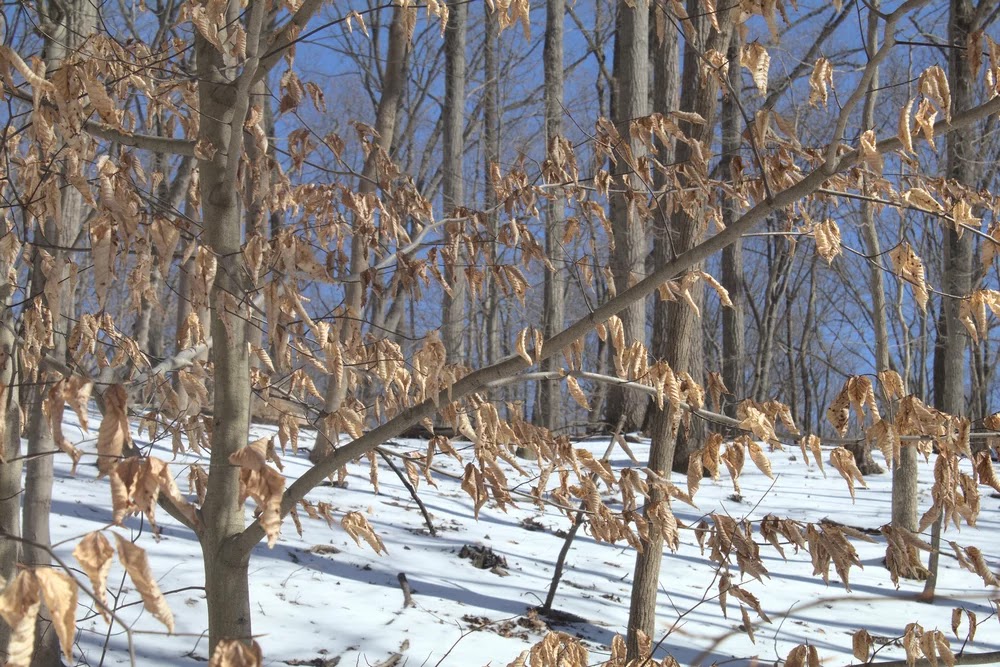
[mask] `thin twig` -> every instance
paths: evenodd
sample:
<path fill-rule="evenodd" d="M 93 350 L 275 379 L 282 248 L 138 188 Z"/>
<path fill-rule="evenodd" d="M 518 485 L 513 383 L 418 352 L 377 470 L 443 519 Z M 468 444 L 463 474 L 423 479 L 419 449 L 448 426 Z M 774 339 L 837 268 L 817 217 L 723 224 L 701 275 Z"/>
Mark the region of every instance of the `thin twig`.
<path fill-rule="evenodd" d="M 422 514 L 431 536 L 436 536 L 437 534 L 431 518 L 424 504 L 419 497 L 416 489 L 410 482 L 404 473 L 399 469 L 388 455 L 385 450 L 380 447 L 377 450 L 381 456 L 400 480 L 418 506 Z"/>

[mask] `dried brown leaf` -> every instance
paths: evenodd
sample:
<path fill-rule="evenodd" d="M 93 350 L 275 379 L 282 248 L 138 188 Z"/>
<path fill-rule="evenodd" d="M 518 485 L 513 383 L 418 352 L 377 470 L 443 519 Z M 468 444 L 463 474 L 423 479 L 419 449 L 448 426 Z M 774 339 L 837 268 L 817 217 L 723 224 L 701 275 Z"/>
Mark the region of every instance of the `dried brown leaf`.
<path fill-rule="evenodd" d="M 36 620 L 41 604 L 38 580 L 32 570 L 22 570 L 6 587 L 0 597 L 0 615 L 10 628 L 10 637 L 7 649 L 7 658 L 6 667 L 29 667 L 34 649 Z"/>
<path fill-rule="evenodd" d="M 109 541 L 99 532 L 91 532 L 84 537 L 73 550 L 73 555 L 80 564 L 84 572 L 90 580 L 94 595 L 98 604 L 98 609 L 105 621 L 110 623 L 111 618 L 108 612 L 108 605 L 106 595 L 107 578 L 111 568 L 114 551 Z"/>
<path fill-rule="evenodd" d="M 901 143 L 904 152 L 914 154 L 911 129 L 911 118 L 912 108 L 914 100 L 910 99 L 907 103 L 900 111 L 897 129 L 897 136 Z"/>
<path fill-rule="evenodd" d="M 867 485 L 862 475 L 855 462 L 853 454 L 847 448 L 839 447 L 830 452 L 830 461 L 833 466 L 842 476 L 846 481 L 853 501 L 855 499 L 854 482 L 858 482 L 862 486 L 867 488 Z"/>
<path fill-rule="evenodd" d="M 816 62 L 809 79 L 810 94 L 809 99 L 810 106 L 821 106 L 826 107 L 828 102 L 828 89 L 833 88 L 833 70 L 831 62 L 826 57 L 821 57 Z"/>
<path fill-rule="evenodd" d="M 103 398 L 105 406 L 104 415 L 99 429 L 97 446 L 98 454 L 98 468 L 100 477 L 112 471 L 121 458 L 125 446 L 131 442 L 127 413 L 127 393 L 122 385 L 117 384 L 109 387 L 104 393 Z"/>
<path fill-rule="evenodd" d="M 874 645 L 874 641 L 870 634 L 864 629 L 860 629 L 852 634 L 852 640 L 853 654 L 858 661 L 863 663 L 867 662 Z"/>
<path fill-rule="evenodd" d="M 42 567 L 35 570 L 42 598 L 50 612 L 53 626 L 55 630 L 67 662 L 73 663 L 72 654 L 76 623 L 77 598 L 78 592 L 77 585 L 71 577 L 63 571 L 47 567 Z"/>
<path fill-rule="evenodd" d="M 754 441 L 749 441 L 747 445 L 749 456 L 759 470 L 769 478 L 774 479 L 770 462 L 762 449 L 758 443 Z"/>
<path fill-rule="evenodd" d="M 374 531 L 363 514 L 355 511 L 346 513 L 341 522 L 342 526 L 359 547 L 361 544 L 361 538 L 365 540 L 378 555 L 383 552 L 388 553 L 382 540 Z"/>
<path fill-rule="evenodd" d="M 584 409 L 589 410 L 589 404 L 586 396 L 575 377 L 571 375 L 567 375 L 566 378 L 567 386 L 570 396 Z"/>
<path fill-rule="evenodd" d="M 113 533 L 116 540 L 119 559 L 129 575 L 143 601 L 144 608 L 166 626 L 168 632 L 172 633 L 174 626 L 173 616 L 161 591 L 153 576 L 145 550 L 122 537 L 118 533 Z"/>
<path fill-rule="evenodd" d="M 925 270 L 923 262 L 913 250 L 909 243 L 904 242 L 889 252 L 895 273 L 910 284 L 917 305 L 925 312 L 929 294 L 925 278 Z"/>
<path fill-rule="evenodd" d="M 263 663 L 263 655 L 259 645 L 255 640 L 248 644 L 236 639 L 221 639 L 216 646 L 208 663 L 208 667 L 261 667 Z"/>
<path fill-rule="evenodd" d="M 767 51 L 758 41 L 744 46 L 741 53 L 740 60 L 741 66 L 749 70 L 755 85 L 761 95 L 766 95 L 768 83 L 768 75 L 771 58 Z"/>
<path fill-rule="evenodd" d="M 842 250 L 841 245 L 841 236 L 840 229 L 836 222 L 832 219 L 828 219 L 823 222 L 816 225 L 813 229 L 813 234 L 815 241 L 817 254 L 831 264 L 834 259 L 841 254 Z"/>
<path fill-rule="evenodd" d="M 741 606 L 740 608 L 742 617 L 742 626 L 753 644 L 756 644 L 754 635 L 753 624 L 749 617 L 746 607 Z"/>

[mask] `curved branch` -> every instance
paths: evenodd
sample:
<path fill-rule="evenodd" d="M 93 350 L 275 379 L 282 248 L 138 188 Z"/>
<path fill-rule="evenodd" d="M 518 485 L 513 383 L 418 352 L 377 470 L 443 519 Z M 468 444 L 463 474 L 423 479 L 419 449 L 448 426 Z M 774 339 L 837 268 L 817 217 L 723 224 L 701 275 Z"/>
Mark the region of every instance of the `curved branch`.
<path fill-rule="evenodd" d="M 590 313 L 543 342 L 542 351 L 536 362 L 555 356 L 632 303 L 652 295 L 660 285 L 672 279 L 731 244 L 769 215 L 815 193 L 834 174 L 848 169 L 859 163 L 860 155 L 856 149 L 843 154 L 832 164 L 821 165 L 797 183 L 754 206 L 730 226 L 664 265 L 633 286 L 623 290 Z M 377 447 L 434 414 L 440 405 L 446 405 L 488 388 L 490 384 L 522 372 L 532 365 L 520 357 L 513 355 L 489 366 L 476 370 L 440 392 L 434 400 L 430 399 L 406 409 L 396 416 L 334 451 L 331 455 L 308 470 L 287 488 L 282 501 L 281 512 L 284 517 L 307 493 L 340 467 Z M 1000 111 L 1000 96 L 954 117 L 950 124 L 942 121 L 935 125 L 935 134 L 947 134 Z M 258 520 L 232 539 L 231 546 L 241 553 L 248 553 L 265 535 Z M 878 142 L 879 154 L 900 149 L 901 143 L 897 137 Z"/>
<path fill-rule="evenodd" d="M 887 17 L 881 46 L 877 52 L 871 56 L 865 67 L 861 80 L 841 109 L 831 141 L 826 151 L 826 162 L 825 167 L 831 175 L 834 171 L 829 171 L 836 163 L 835 157 L 839 149 L 851 113 L 866 95 L 881 63 L 885 60 L 896 43 L 895 34 L 896 23 L 906 14 L 926 4 L 930 0 L 907 0 Z"/>

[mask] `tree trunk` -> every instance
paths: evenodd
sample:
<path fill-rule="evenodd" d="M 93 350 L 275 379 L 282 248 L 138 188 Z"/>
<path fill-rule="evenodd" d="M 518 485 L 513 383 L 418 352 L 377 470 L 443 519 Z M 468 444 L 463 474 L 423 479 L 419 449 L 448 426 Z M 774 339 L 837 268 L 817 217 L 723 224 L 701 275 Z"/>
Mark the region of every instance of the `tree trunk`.
<path fill-rule="evenodd" d="M 565 202 L 563 190 L 556 188 L 546 204 L 545 250 L 553 269 L 545 272 L 543 304 L 543 329 L 546 339 L 562 329 L 564 323 L 566 279 L 562 233 L 565 226 Z M 565 0 L 546 0 L 546 26 L 544 42 L 545 110 L 546 145 L 550 151 L 555 142 L 562 140 L 562 124 L 564 87 L 563 42 L 565 11 Z M 539 386 L 538 424 L 553 430 L 565 422 L 560 381 L 541 381 Z M 555 371 L 561 366 L 556 359 L 548 359 L 542 365 L 542 371 Z"/>
<path fill-rule="evenodd" d="M 444 216 L 452 215 L 455 209 L 464 204 L 464 175 L 463 171 L 466 64 L 466 40 L 468 5 L 464 0 L 453 0 L 449 5 L 450 12 L 445 34 L 445 99 L 442 110 L 443 125 L 442 132 L 443 146 L 442 169 Z M 448 226 L 446 232 L 446 277 L 452 292 L 443 296 L 444 307 L 442 330 L 442 340 L 450 363 L 465 363 L 465 344 L 467 284 L 463 264 L 465 245 L 460 238 L 465 226 L 459 222 Z"/>
<path fill-rule="evenodd" d="M 788 286 L 788 273 L 791 267 L 792 253 L 790 241 L 784 236 L 776 235 L 768 238 L 768 279 L 763 316 L 759 322 L 758 349 L 755 362 L 752 394 L 755 401 L 763 402 L 770 399 L 771 385 L 770 381 L 771 375 L 776 326 L 778 321 L 778 312 Z"/>
<path fill-rule="evenodd" d="M 733 396 L 726 399 L 725 413 L 735 417 L 735 403 L 745 397 L 744 377 L 745 349 L 745 297 L 743 287 L 743 260 L 742 241 L 738 240 L 723 250 L 721 283 L 728 292 L 733 305 L 731 308 L 722 308 L 722 327 L 723 349 L 722 372 L 724 382 Z M 742 84 L 739 67 L 731 66 L 729 70 L 730 91 L 723 99 L 721 116 L 722 134 L 721 177 L 723 181 L 731 182 L 734 174 L 731 165 L 732 160 L 738 156 L 741 143 L 741 118 L 737 96 L 741 94 Z M 725 198 L 722 211 L 724 225 L 728 226 L 738 218 L 736 198 Z M 727 55 L 730 63 L 738 62 L 741 44 L 738 31 L 734 31 Z"/>
<path fill-rule="evenodd" d="M 680 107 L 680 66 L 679 37 L 677 31 L 666 18 L 663 6 L 657 3 L 653 8 L 650 28 L 654 68 L 653 112 L 665 113 Z M 652 540 L 648 549 L 648 558 L 657 560 L 656 568 L 650 563 L 640 567 L 637 563 L 630 608 L 630 622 L 650 637 L 655 627 L 655 602 L 659 572 L 659 555 L 662 551 L 662 537 Z M 674 442 L 669 433 L 670 415 L 669 406 L 660 411 L 654 402 L 650 402 L 649 434 L 656 448 L 655 470 L 668 471 L 674 456 Z M 652 356 L 657 359 L 666 358 L 670 336 L 666 301 L 656 298 L 653 307 Z M 653 243 L 654 262 L 658 264 L 671 261 L 672 249 L 668 236 L 666 200 L 657 205 L 656 228 Z M 675 161 L 676 149 L 674 141 L 659 146 L 658 158 L 662 164 L 671 164 Z M 659 175 L 655 186 L 662 189 L 666 179 Z M 645 559 L 646 555 L 640 554 L 636 558 Z M 652 457 L 649 466 L 655 467 Z"/>
<path fill-rule="evenodd" d="M 872 303 L 872 315 L 875 338 L 875 367 L 876 373 L 890 370 L 889 337 L 882 267 L 873 262 L 869 267 L 869 280 Z M 914 464 L 912 468 L 903 464 L 904 456 L 893 462 L 893 473 L 894 485 L 892 495 L 893 517 L 907 515 L 911 512 L 916 518 L 916 468 L 915 447 L 903 447 L 907 452 L 905 462 Z M 875 220 L 874 204 L 866 199 L 861 201 L 862 234 L 870 257 L 879 257 L 880 245 Z M 863 475 L 882 474 L 884 470 L 873 460 L 870 441 L 866 439 L 848 448 L 853 453 L 857 467 Z M 879 82 L 879 75 L 877 67 L 866 94 L 862 115 L 862 132 L 875 128 L 874 112 Z M 878 47 L 878 16 L 875 12 L 878 6 L 878 0 L 874 0 L 869 7 L 868 25 L 866 40 L 868 53 L 875 53 Z M 862 186 L 864 194 L 869 194 L 870 186 L 866 178 Z M 892 405 L 888 404 L 884 407 L 888 416 L 892 413 Z M 912 472 L 913 480 L 906 479 L 906 475 Z M 898 490 L 895 483 L 899 479 Z"/>
<path fill-rule="evenodd" d="M 614 237 L 614 246 L 611 265 L 616 290 L 620 293 L 644 276 L 648 239 L 644 229 L 645 222 L 623 191 L 630 190 L 640 200 L 647 199 L 648 183 L 644 182 L 646 175 L 637 173 L 638 161 L 645 153 L 643 143 L 632 138 L 629 131 L 631 121 L 649 114 L 649 47 L 649 0 L 636 0 L 634 8 L 625 3 L 617 4 L 614 71 L 615 85 L 612 102 L 612 119 L 624 141 L 628 141 L 635 163 L 626 162 L 624 153 L 618 155 L 614 180 L 617 193 L 611 196 L 611 221 Z M 647 399 L 636 391 L 612 385 L 608 393 L 606 422 L 616 425 L 624 414 L 624 432 L 636 431 L 641 425 Z M 619 314 L 623 322 L 625 345 L 646 341 L 646 300 L 639 300 L 631 304 Z"/>
<path fill-rule="evenodd" d="M 43 227 L 35 230 L 35 251 L 31 271 L 31 298 L 42 300 L 51 313 L 53 324 L 52 349 L 45 350 L 61 361 L 66 356 L 66 342 L 72 298 L 71 269 L 65 248 L 71 246 L 78 236 L 84 219 L 84 202 L 81 194 L 72 187 L 64 187 L 61 199 L 61 223 L 52 218 L 37 223 Z M 22 528 L 24 538 L 39 546 L 27 545 L 22 546 L 21 561 L 26 567 L 45 567 L 52 563 L 47 547 L 51 543 L 50 532 L 54 456 L 59 452 L 42 409 L 49 386 L 46 373 L 41 372 L 38 383 L 27 394 L 28 426 Z M 46 4 L 44 20 L 49 27 L 44 44 L 47 70 L 53 71 L 96 30 L 96 10 L 93 4 L 82 0 Z M 34 650 L 31 661 L 32 667 L 44 667 L 61 664 L 61 650 L 45 605 L 38 619 Z M 51 260 L 43 260 L 42 250 L 51 256 Z"/>
<path fill-rule="evenodd" d="M 499 20 L 490 0 L 484 0 L 485 20 L 484 65 L 483 133 L 484 179 L 487 232 L 492 240 L 496 238 L 498 221 L 497 200 L 492 181 L 492 166 L 500 160 L 500 136 L 499 73 L 497 57 L 497 46 L 499 31 Z M 485 317 L 485 360 L 488 365 L 499 361 L 501 353 L 499 321 L 499 293 L 492 271 L 497 261 L 496 243 L 488 243 L 486 278 L 484 285 Z"/>
<path fill-rule="evenodd" d="M 411 32 L 416 8 L 395 6 L 389 32 L 389 44 L 385 64 L 382 92 L 377 109 L 374 128 L 377 135 L 377 143 L 366 160 L 358 186 L 357 193 L 361 197 L 376 192 L 378 176 L 376 151 L 381 150 L 389 154 L 405 85 L 406 62 L 411 48 Z M 359 314 L 363 312 L 364 291 L 361 279 L 348 283 L 346 299 L 348 306 L 348 324 L 341 329 L 341 341 L 347 342 L 360 333 L 362 322 L 351 315 L 352 311 Z M 336 444 L 338 436 L 334 428 L 333 419 L 323 419 L 320 423 L 318 436 L 309 458 L 314 464 L 328 456 Z M 358 221 L 352 241 L 351 274 L 358 276 L 368 268 L 369 239 L 360 230 L 362 221 Z M 338 384 L 331 376 L 326 392 L 324 409 L 325 415 L 332 415 L 338 411 L 346 398 L 349 384 L 345 375 Z"/>
<path fill-rule="evenodd" d="M 958 317 L 960 300 L 945 295 L 941 300 L 938 337 L 935 349 L 934 378 L 935 407 L 949 414 L 963 416 L 967 413 L 965 397 L 966 332 Z M 965 234 L 960 237 L 953 228 L 945 227 L 942 290 L 947 295 L 963 296 L 970 293 L 972 288 L 972 234 Z M 977 156 L 975 145 L 976 126 L 956 130 L 947 136 L 947 176 L 963 185 L 975 188 Z M 971 62 L 964 49 L 950 49 L 948 54 L 950 86 L 952 95 L 952 116 L 975 106 L 975 78 L 972 73 Z M 949 44 L 968 44 L 968 35 L 975 30 L 973 3 L 969 0 L 950 0 Z M 942 524 L 940 519 L 933 524 L 928 578 L 922 596 L 925 601 L 934 602 Z"/>
<path fill-rule="evenodd" d="M 205 562 L 205 588 L 208 610 L 210 638 L 210 650 L 213 651 L 219 639 L 238 639 L 249 641 L 251 637 L 251 615 L 249 581 L 249 553 L 240 554 L 225 543 L 207 543 L 203 539 L 202 546 Z"/>
<path fill-rule="evenodd" d="M 710 33 L 710 23 L 697 0 L 689 0 L 688 13 L 694 17 L 699 44 L 686 43 L 679 109 L 696 112 L 706 119 L 704 126 L 697 128 L 684 123 L 682 129 L 709 146 L 716 119 L 718 87 L 714 77 L 700 77 L 699 72 L 701 64 L 696 48 L 721 50 L 728 46 L 735 12 L 730 8 L 722 11 L 718 16 L 720 30 Z M 655 534 L 637 555 L 632 590 L 627 638 L 627 660 L 639 659 L 640 632 L 650 637 L 654 635 L 656 603 L 662 554 L 662 540 Z M 691 371 L 691 358 L 701 359 L 700 323 L 688 305 L 667 301 L 665 311 L 665 323 L 656 327 L 664 338 L 657 341 L 657 352 L 676 372 Z M 649 467 L 660 474 L 667 474 L 677 458 L 678 435 L 673 431 L 671 409 L 654 411 Z M 679 210 L 671 214 L 666 227 L 661 251 L 671 258 L 697 245 L 703 232 L 702 225 Z M 676 146 L 675 161 L 689 169 L 698 168 L 687 164 L 692 157 L 689 147 L 682 142 Z M 691 181 L 708 175 L 689 171 L 686 175 Z M 653 496 L 647 503 L 666 502 L 665 498 Z M 658 59 L 657 68 L 669 66 L 665 58 Z M 689 438 L 682 443 L 690 448 L 695 443 Z M 674 30 L 669 21 L 666 30 Z"/>
<path fill-rule="evenodd" d="M 217 259 L 218 267 L 210 295 L 210 313 L 214 378 L 211 467 L 202 513 L 203 528 L 200 540 L 205 566 L 210 652 L 222 638 L 249 641 L 252 633 L 247 568 L 249 553 L 241 554 L 231 547 L 231 540 L 245 529 L 244 503 L 240 499 L 240 468 L 229 463 L 230 456 L 248 443 L 251 387 L 247 330 L 247 269 L 242 254 L 243 217 L 238 192 L 238 163 L 234 162 L 243 154 L 243 127 L 249 107 L 251 67 L 256 58 L 264 12 L 264 3 L 254 0 L 247 8 L 247 62 L 236 82 L 232 81 L 236 62 L 213 47 L 199 32 L 195 36 L 199 100 L 202 117 L 198 139 L 216 148 L 212 159 L 199 159 L 200 189 L 205 243 Z M 239 21 L 240 4 L 231 1 L 227 9 L 228 20 Z"/>
<path fill-rule="evenodd" d="M 19 458 L 21 453 L 21 412 L 19 408 L 15 352 L 17 348 L 14 313 L 9 307 L 13 285 L 6 283 L 0 289 L 0 362 L 0 450 L 4 454 L 0 463 L 0 531 L 17 538 L 20 534 L 22 463 Z M 20 543 L 15 539 L 0 539 L 0 577 L 10 582 L 16 574 L 17 563 L 20 559 Z M 0 661 L 6 661 L 11 628 L 5 623 L 0 623 Z M 8 275 L 9 266 L 0 266 L 0 275 Z"/>
<path fill-rule="evenodd" d="M 813 337 L 815 330 L 813 322 L 816 304 L 817 287 L 816 283 L 817 255 L 814 254 L 810 262 L 809 277 L 809 292 L 799 348 L 798 366 L 803 388 L 803 416 L 799 424 L 801 429 L 806 433 L 818 430 L 822 417 L 818 414 L 820 410 L 816 410 L 817 415 L 815 419 L 816 429 L 812 426 L 814 422 L 813 416 L 814 412 L 813 407 L 816 403 L 814 396 L 815 384 L 812 380 L 811 365 L 807 360 L 811 355 Z"/>
<path fill-rule="evenodd" d="M 657 596 L 659 589 L 660 568 L 664 546 L 661 531 L 650 531 L 650 538 L 636 554 L 636 562 L 631 590 L 629 616 L 627 631 L 627 662 L 644 658 L 640 651 L 643 635 L 655 641 Z M 673 459 L 676 440 L 670 432 L 669 425 L 672 409 L 667 405 L 664 410 L 656 410 L 648 465 L 650 469 L 662 475 L 668 475 Z M 658 486 L 652 486 L 646 506 L 669 501 Z"/>
<path fill-rule="evenodd" d="M 892 462 L 893 483 L 892 488 L 892 526 L 916 532 L 917 524 L 917 452 L 914 446 L 903 446 L 899 459 Z M 892 369 L 889 348 L 889 332 L 883 270 L 878 264 L 873 262 L 869 266 L 869 278 L 873 324 L 875 339 L 875 372 L 881 373 Z M 862 199 L 861 206 L 862 233 L 868 256 L 877 258 L 881 253 L 873 203 Z M 866 94 L 862 117 L 862 131 L 875 128 L 874 110 L 879 84 L 879 75 L 877 70 Z M 867 34 L 867 52 L 874 53 L 878 47 L 878 0 L 874 0 L 869 7 Z M 894 411 L 890 400 L 886 397 L 885 418 L 890 420 Z M 870 194 L 870 185 L 866 180 L 863 186 L 865 194 Z M 867 458 L 871 458 L 869 444 Z M 862 468 L 862 474 L 869 474 Z"/>

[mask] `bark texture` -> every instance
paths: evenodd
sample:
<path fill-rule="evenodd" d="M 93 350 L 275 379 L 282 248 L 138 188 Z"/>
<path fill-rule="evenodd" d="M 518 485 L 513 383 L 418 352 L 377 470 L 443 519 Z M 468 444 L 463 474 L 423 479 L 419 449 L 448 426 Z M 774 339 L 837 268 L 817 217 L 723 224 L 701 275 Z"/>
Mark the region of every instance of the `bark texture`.
<path fill-rule="evenodd" d="M 0 450 L 3 454 L 3 460 L 0 464 L 0 531 L 15 538 L 20 536 L 22 464 L 19 458 L 21 451 L 21 426 L 15 356 L 16 345 L 13 310 L 8 307 L 11 297 L 12 286 L 4 284 L 0 293 L 0 365 Z M 0 575 L 8 582 L 16 575 L 16 569 L 20 556 L 20 543 L 15 539 L 0 538 Z M 10 637 L 10 627 L 5 623 L 0 622 L 0 657 L 5 663 Z M 7 267 L 0 265 L 0 274 L 7 275 Z"/>
<path fill-rule="evenodd" d="M 365 162 L 357 190 L 359 196 L 374 195 L 379 184 L 378 150 L 389 155 L 405 86 L 406 62 L 411 49 L 411 37 L 415 9 L 396 6 L 393 11 L 381 95 L 379 100 L 374 128 L 377 135 L 376 144 Z M 369 250 L 374 229 L 367 231 L 371 221 L 356 219 L 351 244 L 351 274 L 355 279 L 348 283 L 345 300 L 347 305 L 346 322 L 340 327 L 341 338 L 345 343 L 360 335 L 362 325 L 361 314 L 364 310 L 365 282 L 362 275 L 369 269 Z M 320 421 L 319 435 L 309 458 L 315 463 L 328 456 L 336 445 L 338 435 L 330 418 Z M 348 384 L 346 374 L 339 382 L 331 376 L 326 390 L 324 412 L 328 417 L 337 412 L 347 397 Z"/>
<path fill-rule="evenodd" d="M 248 574 L 249 553 L 232 549 L 232 539 L 245 529 L 244 503 L 240 500 L 240 469 L 228 463 L 231 455 L 248 443 L 251 389 L 247 326 L 248 271 L 241 253 L 243 218 L 237 185 L 238 160 L 243 151 L 243 126 L 249 108 L 250 90 L 256 67 L 265 3 L 256 0 L 247 7 L 248 58 L 239 77 L 233 79 L 234 59 L 221 53 L 199 33 L 195 36 L 199 100 L 202 119 L 198 138 L 217 148 L 211 159 L 198 160 L 205 243 L 215 256 L 218 266 L 210 294 L 212 347 L 211 358 L 214 368 L 211 468 L 202 514 L 203 528 L 200 538 L 205 568 L 211 651 L 222 638 L 249 641 L 252 636 Z M 231 2 L 226 12 L 232 21 L 239 20 L 239 3 Z"/>
<path fill-rule="evenodd" d="M 496 239 L 498 222 L 497 199 L 492 180 L 493 166 L 500 161 L 500 97 L 498 57 L 499 20 L 490 0 L 484 0 L 485 21 L 484 62 L 483 127 L 483 150 L 487 233 L 491 239 Z M 499 298 L 498 289 L 491 270 L 497 263 L 496 243 L 489 243 L 487 254 L 487 275 L 484 284 L 484 313 L 485 335 L 483 351 L 483 358 L 488 365 L 498 361 L 501 355 Z"/>
<path fill-rule="evenodd" d="M 442 172 L 444 215 L 452 215 L 464 201 L 464 175 L 463 171 L 466 67 L 466 41 L 468 6 L 463 0 L 448 3 L 450 12 L 445 34 L 445 99 L 442 109 L 443 128 L 442 133 L 443 145 Z M 458 240 L 464 225 L 456 223 L 448 226 L 446 247 L 454 264 L 448 267 L 446 277 L 451 288 L 451 294 L 445 294 L 442 330 L 442 340 L 450 362 L 464 363 L 467 286 L 463 268 L 464 244 Z"/>
<path fill-rule="evenodd" d="M 742 240 L 738 240 L 723 250 L 722 261 L 721 283 L 728 292 L 733 306 L 722 310 L 722 341 L 723 348 L 722 371 L 723 379 L 732 396 L 726 400 L 725 413 L 734 417 L 736 402 L 745 397 L 744 377 L 746 352 L 745 335 L 745 298 L 743 284 L 743 257 Z M 732 168 L 733 159 L 738 159 L 741 141 L 741 118 L 738 97 L 743 89 L 739 68 L 731 67 L 729 73 L 729 93 L 723 98 L 721 118 L 722 133 L 721 158 L 722 179 L 731 181 L 735 172 Z M 724 225 L 728 226 L 738 218 L 737 203 L 734 198 L 727 198 L 723 203 L 722 215 Z M 727 56 L 731 63 L 738 60 L 741 43 L 738 33 L 733 32 Z"/>
<path fill-rule="evenodd" d="M 614 247 L 611 259 L 612 274 L 617 292 L 621 292 L 644 277 L 648 242 L 643 219 L 636 207 L 622 191 L 629 190 L 635 193 L 638 202 L 647 200 L 650 184 L 646 175 L 638 172 L 639 160 L 645 153 L 644 145 L 629 134 L 630 121 L 649 114 L 649 20 L 650 4 L 648 0 L 636 0 L 633 7 L 624 2 L 617 5 L 613 93 L 612 100 L 612 119 L 623 141 L 628 143 L 634 160 L 630 163 L 620 151 L 614 168 L 614 183 L 618 193 L 611 196 L 611 221 L 614 237 Z M 624 431 L 635 431 L 641 426 L 647 400 L 635 391 L 612 385 L 608 394 L 606 420 L 609 425 L 618 423 L 624 414 Z M 626 346 L 636 342 L 646 343 L 646 300 L 639 300 L 628 305 L 619 315 L 623 323 Z"/>
<path fill-rule="evenodd" d="M 73 188 L 62 188 L 60 220 L 49 217 L 34 230 L 35 248 L 30 279 L 30 296 L 43 302 L 52 314 L 53 326 L 52 347 L 46 351 L 60 361 L 65 358 L 67 333 L 72 312 L 73 292 L 69 257 L 65 249 L 73 245 L 79 234 L 85 215 L 83 196 Z M 50 543 L 50 521 L 53 487 L 53 456 L 59 453 L 42 409 L 50 384 L 47 380 L 59 379 L 42 373 L 37 384 L 27 394 L 28 429 L 26 434 L 28 459 L 25 464 L 22 529 L 24 538 L 38 546 L 26 544 L 22 547 L 21 562 L 28 567 L 45 567 L 52 563 L 47 548 Z M 55 70 L 96 31 L 97 14 L 95 4 L 82 0 L 46 3 L 42 17 L 46 65 L 49 71 Z M 43 607 L 36 629 L 35 647 L 31 662 L 33 667 L 57 666 L 61 664 L 60 649 L 47 609 Z"/>
<path fill-rule="evenodd" d="M 689 135 L 709 146 L 718 114 L 718 85 L 714 77 L 702 77 L 699 51 L 712 48 L 723 50 L 729 45 L 734 11 L 728 8 L 718 15 L 720 31 L 711 31 L 709 18 L 699 11 L 700 2 L 690 0 L 688 8 L 689 15 L 700 17 L 694 19 L 696 44 L 685 43 L 683 75 L 680 91 L 680 109 L 699 113 L 707 121 L 703 127 L 681 126 Z M 655 628 L 656 601 L 662 555 L 662 538 L 654 535 L 649 545 L 637 554 L 632 590 L 627 638 L 627 660 L 639 658 L 640 632 L 652 638 Z M 663 323 L 657 322 L 656 329 L 663 334 L 662 347 L 655 352 L 677 372 L 701 372 L 692 362 L 701 361 L 701 322 L 686 303 L 666 302 Z M 649 467 L 661 474 L 668 474 L 675 461 L 686 464 L 687 454 L 679 451 L 677 434 L 672 427 L 672 409 L 654 411 L 651 424 L 652 438 Z M 703 224 L 677 208 L 666 221 L 662 251 L 675 258 L 700 244 L 704 230 Z M 682 182 L 696 183 L 707 177 L 707 173 L 690 161 L 692 156 L 689 146 L 681 142 L 676 146 L 675 161 L 685 169 L 679 177 Z M 692 449 L 697 443 L 689 435 L 684 446 Z M 649 503 L 666 502 L 666 498 L 653 495 Z M 660 61 L 657 66 L 667 67 L 666 61 Z"/>
<path fill-rule="evenodd" d="M 934 361 L 934 385 L 935 407 L 949 414 L 966 416 L 965 377 L 967 333 L 958 316 L 960 304 L 959 299 L 943 296 Z M 942 276 L 942 291 L 947 295 L 968 295 L 972 288 L 972 235 L 964 234 L 960 237 L 953 228 L 945 228 Z M 974 144 L 977 129 L 973 126 L 950 133 L 947 138 L 947 176 L 962 185 L 974 188 L 976 183 L 976 150 Z M 958 112 L 972 108 L 975 103 L 975 81 L 970 62 L 963 49 L 950 49 L 948 55 L 953 118 Z M 950 0 L 949 43 L 966 45 L 970 33 L 974 30 L 974 8 L 971 0 Z M 942 522 L 939 518 L 933 525 L 931 543 L 933 548 L 929 560 L 929 575 L 921 598 L 931 603 L 935 596 Z"/>
<path fill-rule="evenodd" d="M 565 227 L 565 199 L 561 190 L 556 189 L 545 205 L 545 249 L 553 269 L 545 273 L 543 291 L 543 331 L 547 338 L 562 329 L 565 313 L 566 274 L 563 266 L 565 255 L 562 243 L 563 231 Z M 562 138 L 563 99 L 564 94 L 563 41 L 565 13 L 565 0 L 546 0 L 546 28 L 544 40 L 545 111 L 546 146 L 551 151 L 556 142 Z M 544 381 L 539 383 L 538 423 L 552 430 L 564 422 L 561 383 Z M 554 360 L 548 360 L 541 365 L 544 371 L 558 370 L 559 364 Z"/>
<path fill-rule="evenodd" d="M 653 535 L 644 553 L 637 556 L 637 563 L 632 586 L 628 640 L 630 658 L 638 655 L 638 635 L 632 628 L 640 629 L 650 637 L 655 627 L 655 608 L 659 574 L 659 557 L 663 549 L 662 535 Z M 669 24 L 664 29 L 658 32 L 656 26 L 664 21 L 662 6 L 657 6 L 652 9 L 654 15 L 651 28 L 654 62 L 653 112 L 665 113 L 678 108 L 680 91 L 680 58 L 678 32 Z M 668 470 L 673 457 L 673 439 L 669 437 L 669 410 L 658 410 L 651 401 L 652 418 L 650 423 L 651 437 L 656 444 L 649 460 L 649 466 L 659 472 Z M 652 341 L 652 353 L 655 358 L 666 357 L 671 332 L 668 327 L 666 302 L 656 299 L 654 305 Z M 668 236 L 666 208 L 667 201 L 661 201 L 657 204 L 656 227 L 653 245 L 654 260 L 657 264 L 669 262 L 672 257 L 672 248 Z M 675 144 L 671 143 L 659 146 L 658 157 L 663 164 L 671 164 L 675 157 Z M 651 502 L 664 502 L 659 494 Z M 662 187 L 664 179 L 659 178 L 656 186 Z"/>

